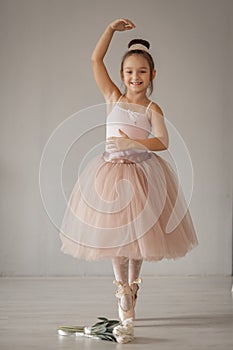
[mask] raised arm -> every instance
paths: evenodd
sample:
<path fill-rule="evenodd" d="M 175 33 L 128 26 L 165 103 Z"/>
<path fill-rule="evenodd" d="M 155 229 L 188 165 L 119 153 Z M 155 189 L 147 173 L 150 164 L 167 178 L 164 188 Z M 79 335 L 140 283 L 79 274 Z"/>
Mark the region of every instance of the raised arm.
<path fill-rule="evenodd" d="M 130 20 L 126 19 L 118 19 L 113 22 L 109 24 L 100 38 L 94 50 L 91 58 L 94 76 L 97 84 L 106 101 L 109 102 L 113 102 L 117 99 L 120 94 L 118 87 L 114 84 L 109 75 L 104 62 L 104 58 L 105 56 L 112 38 L 115 31 L 124 31 L 129 30 L 135 28 L 135 26 Z"/>

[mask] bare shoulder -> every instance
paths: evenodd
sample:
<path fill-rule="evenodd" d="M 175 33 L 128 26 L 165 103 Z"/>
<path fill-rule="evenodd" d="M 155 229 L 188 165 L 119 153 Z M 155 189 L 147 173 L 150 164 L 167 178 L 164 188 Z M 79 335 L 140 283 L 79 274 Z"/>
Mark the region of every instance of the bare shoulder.
<path fill-rule="evenodd" d="M 153 102 L 152 103 L 150 107 L 150 111 L 149 116 L 151 118 L 153 114 L 156 115 L 164 116 L 163 112 L 161 108 L 157 103 Z M 152 113 L 155 112 L 157 113 Z"/>
<path fill-rule="evenodd" d="M 157 103 L 153 102 L 152 103 L 150 108 L 153 112 L 154 111 L 162 115 L 163 117 L 163 112 L 161 108 Z"/>

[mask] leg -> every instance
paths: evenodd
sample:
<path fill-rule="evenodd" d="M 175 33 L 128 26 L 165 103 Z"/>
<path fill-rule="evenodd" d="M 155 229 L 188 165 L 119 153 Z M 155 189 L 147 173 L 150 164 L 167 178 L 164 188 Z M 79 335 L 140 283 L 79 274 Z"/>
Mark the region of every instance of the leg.
<path fill-rule="evenodd" d="M 143 260 L 142 259 L 138 260 L 134 259 L 130 259 L 129 262 L 129 284 L 131 284 L 140 278 L 139 277 L 139 276 Z"/>
<path fill-rule="evenodd" d="M 139 288 L 138 284 L 141 283 L 141 279 L 139 277 L 142 264 L 143 260 L 141 259 L 135 260 L 137 259 L 130 259 L 129 262 L 129 284 L 133 294 L 133 307 L 135 307 L 137 299 L 137 293 Z"/>
<path fill-rule="evenodd" d="M 128 283 L 128 274 L 129 260 L 127 257 L 123 257 L 114 257 L 112 260 L 112 264 L 115 277 L 116 281 L 122 282 L 124 285 L 124 283 Z"/>
<path fill-rule="evenodd" d="M 127 318 L 131 317 L 133 312 L 132 305 L 133 305 L 132 292 L 129 286 L 128 281 L 128 275 L 129 259 L 126 257 L 114 257 L 112 260 L 112 264 L 115 277 L 115 283 L 118 287 L 116 294 L 116 296 L 118 299 L 118 304 L 119 316 L 122 321 Z"/>

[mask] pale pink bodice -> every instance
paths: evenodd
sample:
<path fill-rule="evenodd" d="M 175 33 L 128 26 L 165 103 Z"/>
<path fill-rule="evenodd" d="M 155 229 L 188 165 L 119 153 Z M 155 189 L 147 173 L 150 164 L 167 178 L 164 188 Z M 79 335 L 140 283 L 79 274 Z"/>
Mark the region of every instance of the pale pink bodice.
<path fill-rule="evenodd" d="M 110 113 L 108 114 L 106 124 L 106 138 L 114 136 L 119 137 L 121 136 L 118 130 L 120 129 L 127 134 L 130 138 L 134 139 L 138 138 L 143 139 L 148 138 L 151 131 L 151 125 L 147 116 L 148 109 L 151 103 L 148 106 L 145 113 L 141 113 L 120 107 L 118 102 L 117 102 Z"/>

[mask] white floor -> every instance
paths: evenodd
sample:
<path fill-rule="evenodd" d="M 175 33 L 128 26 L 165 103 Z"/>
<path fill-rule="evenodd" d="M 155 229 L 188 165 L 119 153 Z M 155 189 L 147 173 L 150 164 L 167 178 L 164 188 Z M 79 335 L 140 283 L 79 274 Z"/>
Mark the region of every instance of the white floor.
<path fill-rule="evenodd" d="M 205 277 L 144 277 L 139 291 L 135 325 L 135 340 L 131 343 L 123 345 L 106 341 L 72 336 L 58 336 L 56 329 L 62 325 L 91 325 L 98 321 L 97 316 L 117 319 L 117 312 L 116 299 L 114 295 L 116 286 L 112 284 L 112 277 L 76 278 L 0 278 L 0 350 L 8 350 L 44 349 L 48 350 L 59 349 L 102 349 L 129 349 L 188 350 L 207 349 L 228 350 L 233 349 L 233 306 L 231 289 L 232 283 L 232 277 Z"/>

